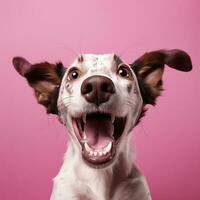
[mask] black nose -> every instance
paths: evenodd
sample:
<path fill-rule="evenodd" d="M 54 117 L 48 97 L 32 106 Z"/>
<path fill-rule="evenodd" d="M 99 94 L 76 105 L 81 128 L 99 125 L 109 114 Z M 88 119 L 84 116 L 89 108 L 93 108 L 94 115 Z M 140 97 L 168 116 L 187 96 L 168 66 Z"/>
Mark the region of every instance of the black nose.
<path fill-rule="evenodd" d="M 109 78 L 102 76 L 93 76 L 84 80 L 81 87 L 81 93 L 85 98 L 88 102 L 96 104 L 98 106 L 102 103 L 108 101 L 111 96 L 111 95 L 115 93 L 115 88 L 113 82 Z"/>

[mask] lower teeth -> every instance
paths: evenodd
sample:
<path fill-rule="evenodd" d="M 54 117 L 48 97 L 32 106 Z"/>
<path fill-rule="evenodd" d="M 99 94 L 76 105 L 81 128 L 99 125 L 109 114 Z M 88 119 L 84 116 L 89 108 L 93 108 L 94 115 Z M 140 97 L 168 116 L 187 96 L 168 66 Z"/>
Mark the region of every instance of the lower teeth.
<path fill-rule="evenodd" d="M 108 142 L 110 143 L 103 148 L 103 149 L 95 151 L 89 146 L 87 142 L 84 142 L 84 147 L 87 153 L 91 156 L 100 156 L 105 155 L 111 151 L 112 146 L 112 142 Z"/>

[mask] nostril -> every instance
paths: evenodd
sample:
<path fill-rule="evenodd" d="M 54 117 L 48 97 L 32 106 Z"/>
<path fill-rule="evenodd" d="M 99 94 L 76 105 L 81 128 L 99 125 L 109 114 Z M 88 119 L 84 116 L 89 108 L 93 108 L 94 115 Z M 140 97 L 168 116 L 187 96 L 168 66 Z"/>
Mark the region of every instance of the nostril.
<path fill-rule="evenodd" d="M 106 83 L 102 83 L 101 86 L 101 91 L 106 92 L 108 92 L 108 84 Z"/>
<path fill-rule="evenodd" d="M 115 92 L 114 85 L 111 83 L 110 83 L 105 82 L 101 84 L 101 90 L 102 92 L 111 93 L 111 94 Z"/>
<path fill-rule="evenodd" d="M 93 88 L 92 84 L 88 83 L 87 85 L 86 83 L 82 89 L 82 94 L 87 94 L 91 92 L 92 92 Z"/>
<path fill-rule="evenodd" d="M 90 93 L 93 89 L 93 88 L 92 84 L 88 84 L 87 83 L 86 88 L 87 93 Z"/>

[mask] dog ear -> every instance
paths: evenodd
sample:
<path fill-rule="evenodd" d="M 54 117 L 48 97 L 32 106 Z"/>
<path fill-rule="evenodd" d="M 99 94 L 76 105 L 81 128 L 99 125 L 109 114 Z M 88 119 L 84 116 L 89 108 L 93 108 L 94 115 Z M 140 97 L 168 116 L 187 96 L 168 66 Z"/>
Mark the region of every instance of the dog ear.
<path fill-rule="evenodd" d="M 135 62 L 131 64 L 132 69 L 134 70 L 138 79 L 139 84 L 142 96 L 145 104 L 150 104 L 154 105 L 155 103 L 156 97 L 160 95 L 160 93 L 162 90 L 162 77 L 164 70 L 164 66 L 165 64 L 172 68 L 173 68 L 177 70 L 187 72 L 191 70 L 192 70 L 192 63 L 189 55 L 185 52 L 181 50 L 177 49 L 172 49 L 174 50 L 162 50 L 154 51 L 146 53 L 135 61 Z"/>
<path fill-rule="evenodd" d="M 39 103 L 45 106 L 47 110 L 47 113 L 58 114 L 57 105 L 57 100 L 60 86 L 63 74 L 64 74 L 64 67 L 62 63 L 52 64 L 46 62 L 35 64 L 31 64 L 25 59 L 21 57 L 14 57 L 13 60 L 13 64 L 15 68 L 19 74 L 26 78 L 29 84 L 34 90 L 35 95 L 38 102 Z"/>

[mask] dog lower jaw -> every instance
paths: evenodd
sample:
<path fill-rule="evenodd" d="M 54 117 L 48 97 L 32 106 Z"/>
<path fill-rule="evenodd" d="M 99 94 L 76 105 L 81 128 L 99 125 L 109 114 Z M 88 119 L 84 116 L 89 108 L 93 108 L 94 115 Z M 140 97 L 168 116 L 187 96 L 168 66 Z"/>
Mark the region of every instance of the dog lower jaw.
<path fill-rule="evenodd" d="M 92 167 L 96 168 L 103 167 L 104 167 L 111 163 L 111 162 L 115 155 L 115 151 L 116 147 L 113 145 L 115 145 L 114 141 L 110 141 L 106 146 L 100 149 L 96 150 L 89 146 L 87 142 L 84 142 L 82 146 L 82 154 L 84 161 Z"/>

